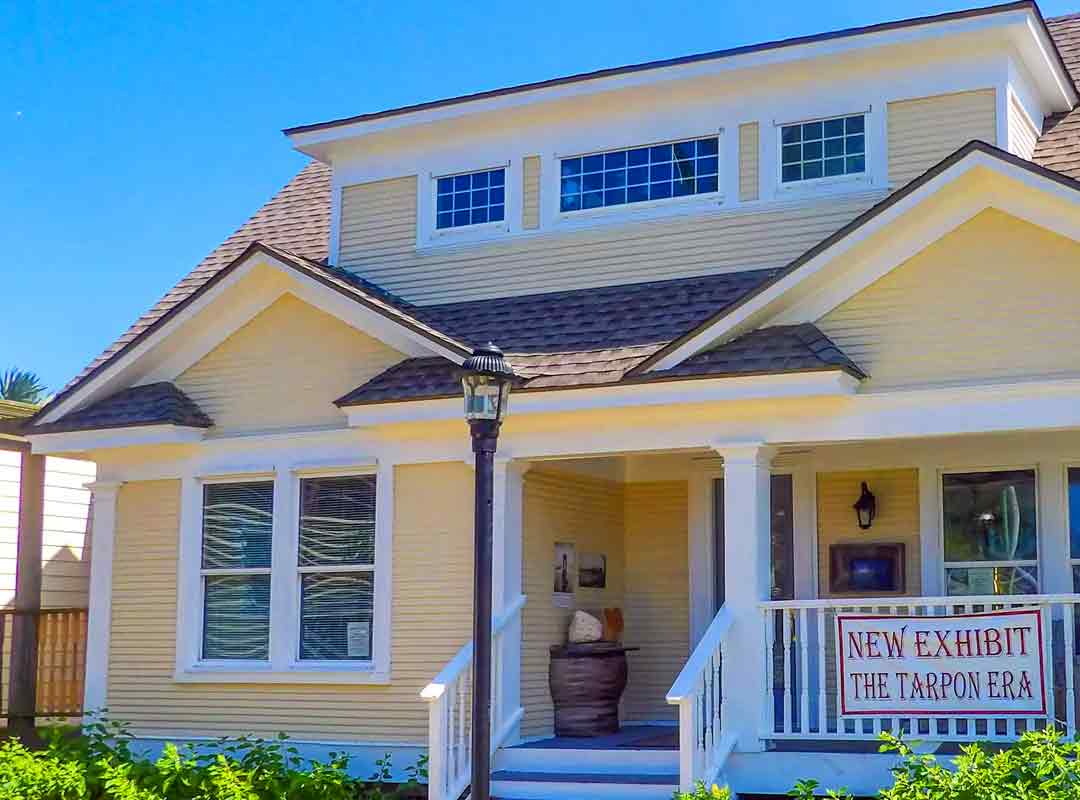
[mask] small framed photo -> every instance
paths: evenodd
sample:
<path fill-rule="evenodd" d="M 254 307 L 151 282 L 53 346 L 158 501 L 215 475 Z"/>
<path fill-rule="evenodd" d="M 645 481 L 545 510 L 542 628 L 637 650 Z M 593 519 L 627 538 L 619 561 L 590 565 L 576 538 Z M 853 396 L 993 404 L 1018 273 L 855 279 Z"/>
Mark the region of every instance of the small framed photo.
<path fill-rule="evenodd" d="M 578 575 L 578 584 L 581 588 L 596 589 L 606 589 L 606 580 L 607 562 L 606 555 L 598 553 L 581 553 Z"/>

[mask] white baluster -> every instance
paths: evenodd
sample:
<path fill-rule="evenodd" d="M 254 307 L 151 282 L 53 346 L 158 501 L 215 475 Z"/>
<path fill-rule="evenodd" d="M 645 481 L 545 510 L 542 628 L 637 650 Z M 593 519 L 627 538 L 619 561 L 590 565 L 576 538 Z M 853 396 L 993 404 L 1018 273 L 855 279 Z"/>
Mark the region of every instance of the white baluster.
<path fill-rule="evenodd" d="M 828 724 L 827 715 L 827 695 L 826 632 L 825 620 L 826 612 L 825 607 L 816 609 L 818 629 L 818 657 L 819 679 L 818 724 L 818 734 L 824 737 L 827 733 Z"/>
<path fill-rule="evenodd" d="M 782 612 L 783 626 L 783 674 L 784 678 L 783 701 L 783 708 L 784 732 L 789 733 L 793 732 L 792 679 L 791 658 L 792 620 L 791 611 L 786 609 Z"/>
<path fill-rule="evenodd" d="M 799 620 L 800 655 L 801 662 L 800 681 L 801 708 L 800 719 L 800 732 L 804 734 L 809 733 L 809 699 L 810 693 L 809 678 L 810 674 L 809 661 L 809 650 L 807 616 L 808 612 L 805 607 L 798 610 Z"/>
<path fill-rule="evenodd" d="M 1040 606 L 1044 635 L 1044 656 L 1045 672 L 1047 704 L 1047 716 L 1045 721 L 1047 725 L 1054 725 L 1057 718 L 1056 709 L 1055 682 L 1055 669 L 1053 657 L 1053 621 L 1052 604 L 1043 602 Z"/>
<path fill-rule="evenodd" d="M 1076 730 L 1076 701 L 1074 681 L 1074 617 L 1075 607 L 1073 603 L 1067 601 L 1063 606 L 1065 677 L 1066 727 L 1066 735 L 1070 740 L 1075 736 Z"/>
<path fill-rule="evenodd" d="M 768 722 L 767 731 L 771 734 L 776 728 L 774 693 L 774 652 L 775 630 L 775 615 L 771 609 L 765 609 L 764 613 L 766 652 L 766 693 L 763 708 L 765 718 Z"/>

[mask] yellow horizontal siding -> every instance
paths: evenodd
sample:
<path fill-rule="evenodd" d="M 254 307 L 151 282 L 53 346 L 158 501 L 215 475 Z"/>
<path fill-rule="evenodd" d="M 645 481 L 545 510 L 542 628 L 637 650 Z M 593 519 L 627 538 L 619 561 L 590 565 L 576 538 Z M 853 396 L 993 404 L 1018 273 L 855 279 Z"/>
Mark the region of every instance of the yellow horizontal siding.
<path fill-rule="evenodd" d="M 498 285 L 500 294 L 514 295 L 781 266 L 847 223 L 873 203 L 875 197 L 846 198 L 805 207 L 742 215 L 665 219 L 450 249 L 416 251 L 416 178 L 410 177 L 345 187 L 342 197 L 339 265 L 418 304 L 474 299 L 491 295 L 491 285 Z"/>
<path fill-rule="evenodd" d="M 523 184 L 522 223 L 523 229 L 535 229 L 539 227 L 540 209 L 540 198 L 541 186 L 540 182 L 541 160 L 539 156 L 531 156 L 524 159 L 523 166 Z"/>
<path fill-rule="evenodd" d="M 131 721 L 135 733 L 173 736 L 254 734 L 266 737 L 282 731 L 297 739 L 426 743 L 427 707 L 418 693 L 468 639 L 471 619 L 472 539 L 471 471 L 463 464 L 401 466 L 395 471 L 392 684 L 385 686 L 184 684 L 174 682 L 176 588 L 179 481 L 133 482 L 121 487 L 118 504 L 113 583 L 113 609 L 107 705 L 115 718 Z"/>
<path fill-rule="evenodd" d="M 687 518 L 688 491 L 686 482 L 665 481 L 625 484 L 625 537 L 626 559 L 625 644 L 641 650 L 629 654 L 630 677 L 623 704 L 625 721 L 649 721 L 673 719 L 676 715 L 664 699 L 689 656 L 689 546 Z"/>
<path fill-rule="evenodd" d="M 565 643 L 572 609 L 555 608 L 553 604 L 553 556 L 555 542 L 575 543 L 579 558 L 582 552 L 599 552 L 608 556 L 607 589 L 577 589 L 574 605 L 590 612 L 623 605 L 624 576 L 622 488 L 619 484 L 604 480 L 531 470 L 525 477 L 523 527 L 523 582 L 528 600 L 523 616 L 522 673 L 522 701 L 525 712 L 522 728 L 524 737 L 538 737 L 552 734 L 554 718 L 548 680 L 549 646 Z"/>
<path fill-rule="evenodd" d="M 213 420 L 219 430 L 233 432 L 282 428 L 344 425 L 344 415 L 332 402 L 402 359 L 404 355 L 287 293 L 265 309 L 177 378 L 176 382 Z"/>
<path fill-rule="evenodd" d="M 1008 112 L 1009 151 L 1026 159 L 1031 160 L 1039 135 L 1032 122 L 1016 98 L 1010 96 Z"/>
<path fill-rule="evenodd" d="M 750 201 L 757 200 L 759 196 L 759 126 L 757 122 L 743 124 L 739 125 L 739 200 L 744 201 Z"/>
<path fill-rule="evenodd" d="M 850 472 L 825 472 L 817 474 L 817 495 L 819 592 L 821 597 L 829 597 L 830 546 L 840 544 L 904 543 L 905 547 L 906 595 L 919 595 L 921 591 L 921 564 L 918 472 L 914 469 L 894 469 L 890 470 L 866 470 Z M 877 499 L 877 515 L 870 530 L 859 529 L 853 506 L 859 495 L 864 480 Z"/>
<path fill-rule="evenodd" d="M 1080 244 L 995 210 L 986 210 L 919 253 L 820 319 L 818 326 L 871 376 L 867 388 L 978 382 L 1037 377 L 1062 377 L 1080 374 L 1080 352 L 1071 344 L 1080 338 L 1080 316 L 1076 312 L 1075 298 L 1080 295 Z"/>
<path fill-rule="evenodd" d="M 887 103 L 889 181 L 894 189 L 904 185 L 971 140 L 976 139 L 997 145 L 995 92 L 992 88 Z"/>

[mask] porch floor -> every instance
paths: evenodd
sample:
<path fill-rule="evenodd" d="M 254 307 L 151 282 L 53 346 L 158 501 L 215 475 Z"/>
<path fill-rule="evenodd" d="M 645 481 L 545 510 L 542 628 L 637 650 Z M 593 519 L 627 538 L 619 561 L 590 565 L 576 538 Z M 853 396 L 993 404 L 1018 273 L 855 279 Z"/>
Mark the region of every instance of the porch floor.
<path fill-rule="evenodd" d="M 533 741 L 513 746 L 517 748 L 579 750 L 613 750 L 617 749 L 640 750 L 678 750 L 678 730 L 676 726 L 656 725 L 628 725 L 622 727 L 617 733 L 598 737 L 554 737 Z"/>

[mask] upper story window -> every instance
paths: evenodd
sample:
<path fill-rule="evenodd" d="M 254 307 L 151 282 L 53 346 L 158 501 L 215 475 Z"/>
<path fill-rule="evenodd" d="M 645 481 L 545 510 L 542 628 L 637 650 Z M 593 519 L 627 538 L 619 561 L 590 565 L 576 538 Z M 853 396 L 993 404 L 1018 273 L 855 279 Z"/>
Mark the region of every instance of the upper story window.
<path fill-rule="evenodd" d="M 503 221 L 505 216 L 505 167 L 441 177 L 436 181 L 436 229 L 456 228 Z"/>
<path fill-rule="evenodd" d="M 865 114 L 858 114 L 781 126 L 781 182 L 785 184 L 866 173 Z"/>
<path fill-rule="evenodd" d="M 718 192 L 718 135 L 704 138 L 611 151 L 562 159 L 560 167 L 560 211 L 567 212 L 677 197 L 714 193 Z"/>

